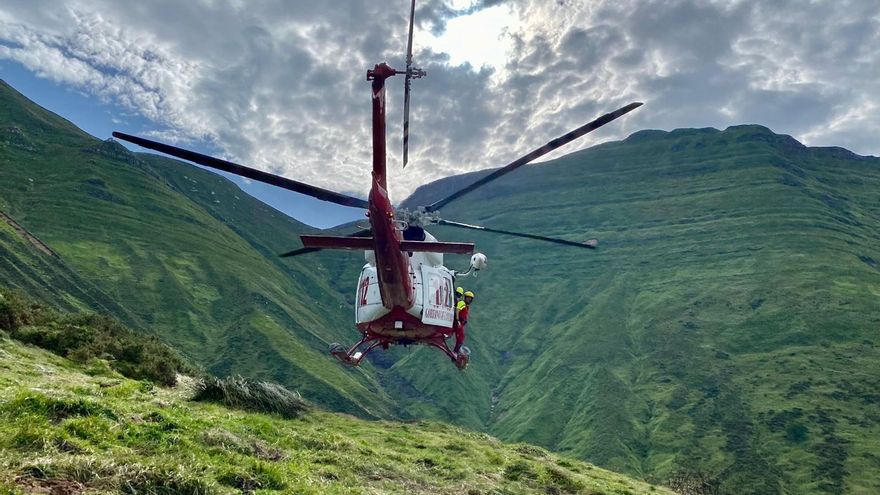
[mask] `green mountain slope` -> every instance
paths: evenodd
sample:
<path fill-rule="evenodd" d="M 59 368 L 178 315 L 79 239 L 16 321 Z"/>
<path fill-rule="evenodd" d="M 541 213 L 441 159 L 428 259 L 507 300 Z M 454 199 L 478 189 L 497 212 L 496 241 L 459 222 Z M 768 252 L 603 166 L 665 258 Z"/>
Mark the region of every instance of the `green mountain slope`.
<path fill-rule="evenodd" d="M 724 493 L 869 493 L 880 491 L 878 388 L 877 330 L 880 319 L 880 161 L 835 148 L 808 148 L 759 126 L 638 132 L 622 142 L 608 143 L 514 173 L 444 209 L 444 217 L 471 223 L 580 240 L 600 238 L 597 252 L 568 249 L 525 240 L 436 228 L 437 237 L 450 240 L 473 239 L 490 260 L 490 270 L 462 284 L 477 291 L 469 338 L 476 355 L 466 377 L 445 373 L 425 375 L 423 366 L 436 360 L 433 353 L 402 358 L 392 369 L 396 379 L 429 396 L 432 408 L 413 402 L 407 406 L 420 414 L 460 421 L 508 440 L 529 441 L 648 479 L 666 479 L 678 472 L 695 472 L 721 482 Z M 455 178 L 420 188 L 406 204 L 427 204 L 470 179 Z"/>
<path fill-rule="evenodd" d="M 329 408 L 364 415 L 443 419 L 511 441 L 528 441 L 649 480 L 704 479 L 724 493 L 880 493 L 878 365 L 877 330 L 880 317 L 880 161 L 836 148 L 809 148 L 760 126 L 639 132 L 620 142 L 608 143 L 511 174 L 444 209 L 447 219 L 580 240 L 597 237 L 601 248 L 594 252 L 438 227 L 430 230 L 443 240 L 473 240 L 490 258 L 490 269 L 460 283 L 478 293 L 468 332 L 473 364 L 461 374 L 437 351 L 408 348 L 374 354 L 371 364 L 353 371 L 334 365 L 324 352 L 329 341 L 351 342 L 350 299 L 362 255 L 324 252 L 281 263 L 272 254 L 297 246 L 296 234 L 307 228 L 244 195 L 229 182 L 200 169 L 150 155 L 132 155 L 113 142 L 101 143 L 2 85 L 0 97 L 0 207 L 46 242 L 68 268 L 112 298 L 145 331 L 154 331 L 208 369 L 280 381 Z M 427 204 L 479 176 L 473 174 L 439 181 L 418 190 L 406 204 Z M 37 263 L 21 239 L 3 253 L 12 265 Z M 94 303 L 55 289 L 46 296 L 96 308 Z M 465 268 L 468 258 L 449 256 L 450 268 Z"/>
<path fill-rule="evenodd" d="M 61 118 L 34 105 L 5 84 L 0 85 L 0 193 L 5 211 L 54 250 L 64 265 L 105 292 L 125 311 L 111 311 L 140 329 L 154 331 L 186 355 L 216 374 L 240 374 L 277 381 L 301 390 L 309 398 L 337 410 L 372 416 L 388 416 L 393 406 L 368 370 L 348 370 L 335 365 L 325 355 L 329 343 L 342 338 L 350 328 L 349 303 L 328 285 L 324 267 L 306 259 L 281 263 L 274 254 L 299 245 L 296 235 L 307 227 L 260 203 L 217 175 L 191 166 L 152 155 L 134 155 L 113 141 L 102 142 L 85 134 Z M 5 264 L 31 267 L 31 259 L 16 258 L 14 251 L 3 251 Z M 45 277 L 47 287 L 55 282 Z"/>
<path fill-rule="evenodd" d="M 506 445 L 489 436 L 430 422 L 400 423 L 357 420 L 349 416 L 313 411 L 290 421 L 274 415 L 239 412 L 216 405 L 188 401 L 193 392 L 184 385 L 169 389 L 123 378 L 98 362 L 86 368 L 49 353 L 0 337 L 0 493 L 173 493 L 177 494 L 254 493 L 353 494 L 364 493 L 509 493 L 672 494 L 666 489 L 641 483 L 582 462 L 554 455 L 527 444 Z"/>
<path fill-rule="evenodd" d="M 91 309 L 114 315 L 130 324 L 136 324 L 138 318 L 118 304 L 97 286 L 80 276 L 60 259 L 56 253 L 20 225 L 12 218 L 0 211 L 0 250 L 3 254 L 0 258 L 0 278 L 6 286 L 22 290 L 34 295 L 58 308 L 66 310 L 80 310 Z"/>

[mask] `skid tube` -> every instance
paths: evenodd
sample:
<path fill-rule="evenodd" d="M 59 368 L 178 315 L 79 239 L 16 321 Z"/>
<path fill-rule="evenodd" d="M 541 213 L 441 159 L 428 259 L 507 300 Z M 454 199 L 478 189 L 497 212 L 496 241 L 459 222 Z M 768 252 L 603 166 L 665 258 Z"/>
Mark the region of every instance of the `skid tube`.
<path fill-rule="evenodd" d="M 384 336 L 368 330 L 364 334 L 361 340 L 348 349 L 338 343 L 331 344 L 330 353 L 344 364 L 357 367 L 370 351 L 380 346 L 385 350 L 391 345 L 424 345 L 434 347 L 440 350 L 450 358 L 460 370 L 464 370 L 469 362 L 470 350 L 463 345 L 459 353 L 453 352 L 446 343 L 444 335 L 438 332 L 427 338 L 405 338 Z"/>

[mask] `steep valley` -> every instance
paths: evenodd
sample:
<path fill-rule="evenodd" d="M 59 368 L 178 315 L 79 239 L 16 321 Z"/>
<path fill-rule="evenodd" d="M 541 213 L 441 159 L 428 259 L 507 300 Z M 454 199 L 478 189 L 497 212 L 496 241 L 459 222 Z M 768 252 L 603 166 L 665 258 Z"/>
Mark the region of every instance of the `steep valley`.
<path fill-rule="evenodd" d="M 472 365 L 460 374 L 439 352 L 423 348 L 391 349 L 356 370 L 341 368 L 325 354 L 328 342 L 353 340 L 351 297 L 363 255 L 323 252 L 280 262 L 276 254 L 299 246 L 298 234 L 314 230 L 256 201 L 218 175 L 154 155 L 132 153 L 113 141 L 100 141 L 28 101 L 4 84 L 0 89 L 0 208 L 58 254 L 57 263 L 33 252 L 17 232 L 0 222 L 4 282 L 57 305 L 109 312 L 137 329 L 155 333 L 209 371 L 279 381 L 326 408 L 370 418 L 414 418 L 446 421 L 510 441 L 525 441 L 659 484 L 682 475 L 711 480 L 721 493 L 880 493 L 880 366 L 880 264 L 880 158 L 858 156 L 839 148 L 811 148 L 761 126 L 641 132 L 515 172 L 444 208 L 443 217 L 459 221 L 576 240 L 599 238 L 599 249 L 592 251 L 441 227 L 430 229 L 440 240 L 473 241 L 489 258 L 489 269 L 459 283 L 477 293 L 469 331 Z M 485 173 L 443 179 L 418 189 L 403 206 L 426 205 Z M 450 268 L 464 269 L 466 257 L 448 256 Z"/>

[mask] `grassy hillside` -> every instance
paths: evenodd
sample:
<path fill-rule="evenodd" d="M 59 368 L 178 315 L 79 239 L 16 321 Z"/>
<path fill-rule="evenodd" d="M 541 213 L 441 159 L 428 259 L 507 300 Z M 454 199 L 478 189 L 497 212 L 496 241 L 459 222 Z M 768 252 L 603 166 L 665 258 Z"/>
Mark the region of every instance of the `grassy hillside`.
<path fill-rule="evenodd" d="M 526 444 L 506 445 L 491 437 L 432 422 L 402 423 L 359 420 L 349 416 L 313 411 L 292 420 L 269 414 L 248 413 L 188 400 L 192 393 L 185 383 L 172 389 L 123 378 L 96 360 L 86 368 L 33 347 L 26 347 L 0 335 L 0 493 L 172 493 L 177 494 L 260 493 L 342 494 L 413 493 L 524 494 L 528 493 L 641 494 L 672 494 L 666 489 L 638 482 L 579 461 L 555 455 Z"/>
<path fill-rule="evenodd" d="M 435 228 L 443 240 L 473 239 L 489 257 L 491 269 L 465 284 L 479 294 L 471 316 L 471 346 L 476 354 L 467 375 L 422 373 L 423 364 L 439 360 L 432 352 L 404 357 L 392 367 L 393 379 L 430 397 L 430 401 L 409 401 L 410 410 L 433 417 L 452 419 L 510 440 L 532 442 L 649 479 L 664 479 L 689 471 L 718 481 L 725 493 L 871 493 L 880 491 L 880 444 L 878 325 L 880 318 L 880 159 L 857 156 L 839 148 L 808 148 L 758 125 L 717 130 L 640 131 L 623 141 L 601 145 L 545 164 L 528 167 L 454 203 L 442 213 L 450 219 L 577 240 L 598 237 L 601 248 L 595 252 L 568 249 L 524 240 Z M 428 204 L 468 179 L 456 178 L 423 187 L 407 203 Z"/>
<path fill-rule="evenodd" d="M 33 250 L 6 247 L 15 242 L 13 232 L 3 238 L 2 260 L 8 274 L 17 270 L 43 273 L 29 275 L 31 282 L 7 282 L 31 290 L 40 284 L 56 294 L 48 300 L 73 299 L 98 310 L 108 306 L 73 294 L 76 283 L 58 282 L 67 268 L 117 302 L 111 312 L 146 331 L 154 332 L 208 370 L 222 375 L 238 373 L 291 385 L 316 401 L 334 409 L 369 416 L 389 416 L 394 407 L 369 370 L 348 370 L 335 365 L 325 355 L 329 343 L 349 337 L 351 322 L 350 304 L 328 285 L 324 267 L 309 260 L 278 261 L 276 253 L 298 246 L 297 234 L 308 228 L 251 198 L 227 180 L 195 167 L 152 155 L 134 155 L 112 140 L 103 142 L 81 132 L 65 120 L 34 105 L 5 84 L 0 84 L 0 198 L 3 210 L 57 253 L 54 273 L 42 268 L 46 258 Z"/>
<path fill-rule="evenodd" d="M 880 161 L 836 148 L 809 148 L 760 126 L 639 132 L 620 142 L 608 143 L 511 174 L 444 209 L 447 219 L 580 240 L 597 237 L 601 248 L 594 252 L 443 228 L 431 229 L 443 240 L 473 240 L 490 258 L 490 269 L 461 284 L 478 292 L 468 333 L 473 362 L 461 374 L 437 351 L 410 348 L 375 354 L 370 365 L 351 371 L 332 364 L 324 352 L 329 341 L 350 341 L 350 288 L 363 259 L 357 254 L 320 253 L 281 263 L 272 255 L 297 245 L 295 235 L 306 227 L 245 196 L 230 183 L 208 172 L 149 155 L 133 155 L 115 143 L 95 140 L 2 85 L 0 92 L 0 207 L 46 243 L 66 266 L 116 301 L 144 331 L 152 330 L 213 372 L 277 380 L 328 407 L 361 415 L 431 418 L 449 421 L 511 441 L 527 441 L 648 480 L 699 479 L 723 493 L 880 493 L 880 412 L 877 330 L 880 314 Z M 471 181 L 474 175 L 438 181 L 415 192 L 411 204 L 426 204 Z M 7 266 L 36 266 L 37 258 L 10 232 Z M 47 291 L 75 306 L 95 304 L 58 288 Z M 450 268 L 465 268 L 467 258 L 449 256 Z M 51 279 L 45 269 L 30 279 Z"/>
<path fill-rule="evenodd" d="M 91 309 L 114 315 L 130 324 L 137 324 L 137 317 L 111 298 L 96 285 L 82 277 L 61 260 L 59 256 L 39 240 L 30 235 L 13 219 L 0 211 L 0 258 L 0 279 L 4 285 L 22 290 L 58 308 L 69 310 L 80 310 Z"/>

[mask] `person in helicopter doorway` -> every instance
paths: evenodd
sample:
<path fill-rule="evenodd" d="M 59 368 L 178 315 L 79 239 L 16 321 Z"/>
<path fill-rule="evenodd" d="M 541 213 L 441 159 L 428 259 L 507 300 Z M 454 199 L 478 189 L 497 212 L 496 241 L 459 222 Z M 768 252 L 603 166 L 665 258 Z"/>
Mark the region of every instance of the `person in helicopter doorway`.
<path fill-rule="evenodd" d="M 458 305 L 461 301 L 464 295 L 464 290 L 462 287 L 458 286 L 455 291 L 455 302 L 454 300 L 455 315 L 452 328 L 448 332 L 444 332 L 444 337 L 447 338 L 452 334 L 457 333 L 458 323 L 457 312 L 458 314 Z"/>
<path fill-rule="evenodd" d="M 465 328 L 468 322 L 469 310 L 475 294 L 471 291 L 465 291 L 463 295 L 462 299 L 457 302 L 456 311 L 456 318 L 455 333 L 456 340 L 453 352 L 457 355 L 461 349 L 465 339 Z"/>

